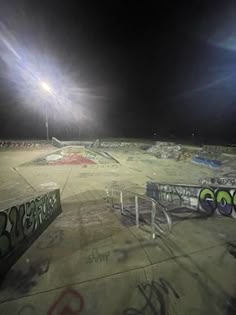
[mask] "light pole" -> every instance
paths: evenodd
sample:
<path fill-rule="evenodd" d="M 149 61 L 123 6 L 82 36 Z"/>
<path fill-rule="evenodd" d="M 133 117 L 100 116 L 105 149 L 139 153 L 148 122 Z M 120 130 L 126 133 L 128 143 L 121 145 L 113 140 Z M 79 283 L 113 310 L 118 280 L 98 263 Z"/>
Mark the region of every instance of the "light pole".
<path fill-rule="evenodd" d="M 48 111 L 47 104 L 45 104 L 45 119 L 46 135 L 47 141 L 49 141 L 49 131 L 48 116 Z M 45 82 L 44 81 L 40 81 L 41 88 L 48 93 L 52 95 L 52 90 L 50 86 Z"/>
<path fill-rule="evenodd" d="M 49 137 L 48 122 L 48 113 L 47 104 L 45 104 L 45 121 L 46 133 L 46 137 L 47 141 L 49 141 Z"/>

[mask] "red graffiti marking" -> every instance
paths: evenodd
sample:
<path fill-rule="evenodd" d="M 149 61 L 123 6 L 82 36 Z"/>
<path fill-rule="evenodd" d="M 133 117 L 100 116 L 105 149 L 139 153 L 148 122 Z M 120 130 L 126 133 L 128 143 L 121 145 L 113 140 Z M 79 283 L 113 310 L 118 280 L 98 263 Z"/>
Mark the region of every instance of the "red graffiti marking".
<path fill-rule="evenodd" d="M 47 314 L 48 315 L 77 315 L 81 312 L 82 312 L 84 304 L 83 298 L 80 294 L 80 293 L 72 289 L 67 289 L 62 292 L 59 297 L 56 301 L 50 308 Z"/>
<path fill-rule="evenodd" d="M 74 153 L 66 156 L 59 160 L 54 161 L 50 161 L 49 164 L 52 165 L 58 165 L 75 164 L 97 164 L 94 161 L 82 156 L 82 155 L 75 153 Z"/>

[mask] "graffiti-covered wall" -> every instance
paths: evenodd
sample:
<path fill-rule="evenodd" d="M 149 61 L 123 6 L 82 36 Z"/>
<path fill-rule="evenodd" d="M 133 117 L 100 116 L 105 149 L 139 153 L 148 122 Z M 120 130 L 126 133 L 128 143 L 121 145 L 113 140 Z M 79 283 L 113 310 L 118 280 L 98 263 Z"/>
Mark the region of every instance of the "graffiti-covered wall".
<path fill-rule="evenodd" d="M 204 151 L 215 152 L 221 153 L 236 154 L 236 147 L 230 147 L 220 146 L 208 145 L 204 145 L 203 148 Z"/>
<path fill-rule="evenodd" d="M 0 277 L 4 275 L 5 273 L 16 261 L 33 242 L 48 226 L 61 212 L 60 193 L 59 188 L 30 199 L 22 203 L 0 211 Z"/>
<path fill-rule="evenodd" d="M 236 187 L 223 186 L 221 187 L 212 185 L 210 186 L 177 185 L 151 182 L 147 182 L 147 195 L 157 200 L 169 203 L 178 206 L 184 207 L 188 207 L 192 208 L 196 210 L 203 211 L 210 215 L 215 213 L 236 218 Z"/>

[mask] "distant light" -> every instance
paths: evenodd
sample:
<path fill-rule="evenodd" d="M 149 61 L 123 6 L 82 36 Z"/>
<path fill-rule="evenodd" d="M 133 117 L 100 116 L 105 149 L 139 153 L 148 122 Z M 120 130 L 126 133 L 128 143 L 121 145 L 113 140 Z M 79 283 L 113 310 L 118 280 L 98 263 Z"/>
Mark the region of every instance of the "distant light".
<path fill-rule="evenodd" d="M 43 89 L 50 93 L 52 92 L 52 90 L 50 86 L 50 85 L 43 81 L 41 81 L 40 84 Z"/>

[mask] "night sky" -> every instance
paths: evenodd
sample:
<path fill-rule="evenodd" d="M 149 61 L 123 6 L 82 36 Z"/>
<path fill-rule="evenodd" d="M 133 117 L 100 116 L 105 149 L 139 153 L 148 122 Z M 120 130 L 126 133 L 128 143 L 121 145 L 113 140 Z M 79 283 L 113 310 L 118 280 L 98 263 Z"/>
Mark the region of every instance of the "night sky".
<path fill-rule="evenodd" d="M 49 105 L 50 135 L 63 139 L 69 139 L 95 137 L 132 137 L 149 138 L 164 139 L 213 143 L 236 143 L 236 5 L 235 1 L 99 1 L 33 1 L 0 1 L 0 138 L 45 138 L 45 130 L 44 115 L 35 104 L 39 104 L 39 97 L 25 84 L 19 89 L 22 80 L 18 73 L 12 81 L 13 71 L 19 71 L 19 66 L 13 67 L 15 59 L 23 61 L 22 55 L 28 53 L 35 56 L 35 66 L 39 66 L 39 61 L 56 63 L 54 81 L 60 80 L 61 73 L 89 96 L 79 100 L 73 97 L 74 108 L 78 105 L 81 115 L 74 109 L 66 116 L 59 110 L 55 110 L 51 101 Z M 28 62 L 26 57 L 23 62 Z"/>

